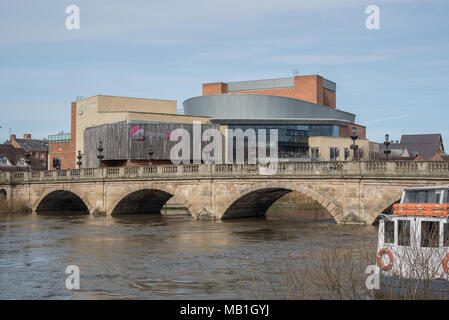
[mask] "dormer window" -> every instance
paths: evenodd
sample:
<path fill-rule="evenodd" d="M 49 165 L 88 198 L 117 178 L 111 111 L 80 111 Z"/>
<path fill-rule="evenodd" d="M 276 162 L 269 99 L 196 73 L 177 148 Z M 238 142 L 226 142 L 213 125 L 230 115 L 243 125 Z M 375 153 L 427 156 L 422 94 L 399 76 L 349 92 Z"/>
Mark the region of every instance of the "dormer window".
<path fill-rule="evenodd" d="M 25 160 L 22 158 L 21 158 L 18 163 L 18 165 L 23 166 L 25 166 Z"/>

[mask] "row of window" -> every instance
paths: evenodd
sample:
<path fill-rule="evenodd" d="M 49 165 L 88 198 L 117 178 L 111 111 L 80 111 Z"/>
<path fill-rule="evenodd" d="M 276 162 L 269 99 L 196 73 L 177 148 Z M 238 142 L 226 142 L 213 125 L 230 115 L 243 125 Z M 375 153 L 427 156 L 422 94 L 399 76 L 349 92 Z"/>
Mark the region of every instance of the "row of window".
<path fill-rule="evenodd" d="M 440 203 L 442 200 L 442 203 L 449 203 L 449 190 L 444 190 L 438 189 L 440 190 L 420 190 L 406 191 L 404 197 L 403 203 Z"/>
<path fill-rule="evenodd" d="M 6 166 L 12 166 L 12 164 L 5 158 L 1 158 L 0 160 L 0 164 Z M 25 161 L 23 158 L 19 160 L 17 164 L 19 166 L 25 166 Z"/>
<path fill-rule="evenodd" d="M 33 152 L 31 153 L 34 158 L 39 159 L 45 159 L 45 153 L 43 152 Z"/>
<path fill-rule="evenodd" d="M 241 129 L 244 131 L 248 129 L 254 129 L 257 133 L 257 130 L 262 129 L 266 129 L 267 140 L 270 135 L 270 129 L 278 129 L 278 138 L 279 142 L 294 142 L 299 141 L 300 137 L 321 136 L 326 136 L 339 137 L 339 126 L 333 125 L 265 125 L 229 125 L 228 128 L 231 129 Z"/>
<path fill-rule="evenodd" d="M 439 221 L 421 221 L 421 232 L 420 247 L 439 247 L 440 239 Z M 398 220 L 398 246 L 410 246 L 411 231 L 410 228 L 410 220 Z M 384 221 L 384 243 L 394 244 L 395 240 L 394 235 L 394 221 Z M 443 246 L 449 246 L 449 223 L 443 223 Z"/>
<path fill-rule="evenodd" d="M 340 148 L 336 147 L 330 147 L 329 150 L 329 159 L 332 161 L 344 160 L 345 161 L 349 159 L 350 155 L 350 149 L 348 148 L 344 148 L 343 153 L 343 159 L 340 158 Z M 311 147 L 310 150 L 310 157 L 313 158 L 321 158 L 320 155 L 319 147 Z"/>
<path fill-rule="evenodd" d="M 49 143 L 68 142 L 72 141 L 71 140 L 71 134 L 69 133 L 60 133 L 62 134 L 50 135 L 49 134 L 48 139 Z"/>

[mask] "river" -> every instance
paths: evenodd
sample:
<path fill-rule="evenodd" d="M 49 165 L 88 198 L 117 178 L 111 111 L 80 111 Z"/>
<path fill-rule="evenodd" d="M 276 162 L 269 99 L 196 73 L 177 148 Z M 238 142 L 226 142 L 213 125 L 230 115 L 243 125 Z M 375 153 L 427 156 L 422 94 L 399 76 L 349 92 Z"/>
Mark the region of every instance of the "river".
<path fill-rule="evenodd" d="M 329 220 L 307 221 L 276 220 L 259 218 L 230 220 L 222 222 L 194 220 L 186 216 L 138 215 L 103 216 L 80 216 L 61 213 L 56 215 L 0 215 L 0 299 L 207 299 L 236 299 L 277 298 L 270 286 L 258 286 L 255 290 L 255 283 L 270 281 L 279 286 L 279 269 L 287 260 L 298 264 L 312 251 L 327 247 L 339 241 L 349 246 L 360 247 L 361 243 L 376 246 L 377 230 L 376 226 L 338 225 Z M 80 271 L 80 290 L 68 290 L 65 285 L 68 276 L 65 272 L 68 265 L 76 265 Z"/>

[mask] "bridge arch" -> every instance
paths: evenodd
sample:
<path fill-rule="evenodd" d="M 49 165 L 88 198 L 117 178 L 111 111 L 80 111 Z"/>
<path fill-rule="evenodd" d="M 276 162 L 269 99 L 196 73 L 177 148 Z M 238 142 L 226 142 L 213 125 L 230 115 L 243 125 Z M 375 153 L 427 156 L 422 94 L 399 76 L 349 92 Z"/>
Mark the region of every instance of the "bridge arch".
<path fill-rule="evenodd" d="M 379 215 L 388 209 L 392 207 L 395 203 L 399 203 L 401 199 L 401 188 L 398 188 L 398 191 L 389 193 L 382 194 L 382 199 L 378 199 L 379 203 L 376 207 L 370 210 L 368 210 L 367 215 L 367 224 L 374 224 L 378 221 Z"/>
<path fill-rule="evenodd" d="M 338 205 L 318 192 L 309 188 L 302 184 L 298 184 L 286 182 L 269 182 L 267 183 L 257 183 L 234 193 L 232 197 L 226 200 L 217 210 L 219 219 L 226 219 L 242 217 L 264 216 L 269 207 L 275 202 L 287 193 L 294 191 L 298 192 L 311 198 L 316 201 L 327 210 L 337 223 L 341 220 L 342 212 Z"/>
<path fill-rule="evenodd" d="M 32 207 L 32 211 L 35 213 L 47 212 L 56 211 L 71 211 L 84 212 L 85 214 L 89 214 L 93 212 L 93 208 L 88 199 L 84 194 L 71 189 L 52 188 L 39 197 Z"/>
<path fill-rule="evenodd" d="M 111 215 L 127 213 L 160 213 L 162 208 L 170 198 L 174 197 L 187 208 L 191 215 L 194 216 L 195 212 L 193 212 L 192 203 L 185 198 L 181 193 L 177 192 L 176 188 L 172 188 L 159 185 L 156 186 L 152 185 L 139 185 L 132 188 L 127 187 L 125 192 L 119 193 L 111 202 L 106 211 L 106 213 Z"/>

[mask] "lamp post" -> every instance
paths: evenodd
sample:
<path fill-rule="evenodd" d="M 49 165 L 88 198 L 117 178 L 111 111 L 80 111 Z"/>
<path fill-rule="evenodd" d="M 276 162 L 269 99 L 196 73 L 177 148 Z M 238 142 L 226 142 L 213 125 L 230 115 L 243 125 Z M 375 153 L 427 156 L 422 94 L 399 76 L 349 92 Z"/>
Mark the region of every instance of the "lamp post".
<path fill-rule="evenodd" d="M 356 129 L 354 126 L 352 129 L 352 135 L 349 137 L 352 139 L 353 143 L 350 147 L 353 151 L 353 161 L 357 160 L 356 159 L 356 153 L 358 149 L 358 145 L 355 144 L 355 141 L 359 138 L 356 133 Z"/>
<path fill-rule="evenodd" d="M 148 154 L 149 156 L 148 158 L 149 166 L 153 165 L 152 164 L 151 159 L 152 161 L 153 149 L 151 145 L 149 146 L 149 150 Z"/>
<path fill-rule="evenodd" d="M 389 140 L 389 134 L 385 134 L 385 139 L 384 144 L 386 148 L 386 150 L 384 150 L 384 154 L 386 155 L 386 159 L 388 162 L 389 158 L 389 154 L 391 153 L 391 150 L 389 150 L 389 147 L 391 143 Z"/>
<path fill-rule="evenodd" d="M 102 153 L 104 149 L 103 150 L 102 141 L 99 141 L 99 145 L 97 149 L 98 151 L 98 153 L 97 157 L 99 161 L 99 168 L 101 168 L 101 162 L 104 157 Z"/>
<path fill-rule="evenodd" d="M 80 149 L 78 152 L 77 160 L 78 158 L 77 166 L 78 164 L 78 169 L 81 169 L 82 161 L 81 162 L 82 158 L 82 155 Z"/>
<path fill-rule="evenodd" d="M 25 163 L 26 163 L 28 167 L 28 171 L 31 171 L 31 154 L 29 148 L 27 148 L 25 154 Z"/>

